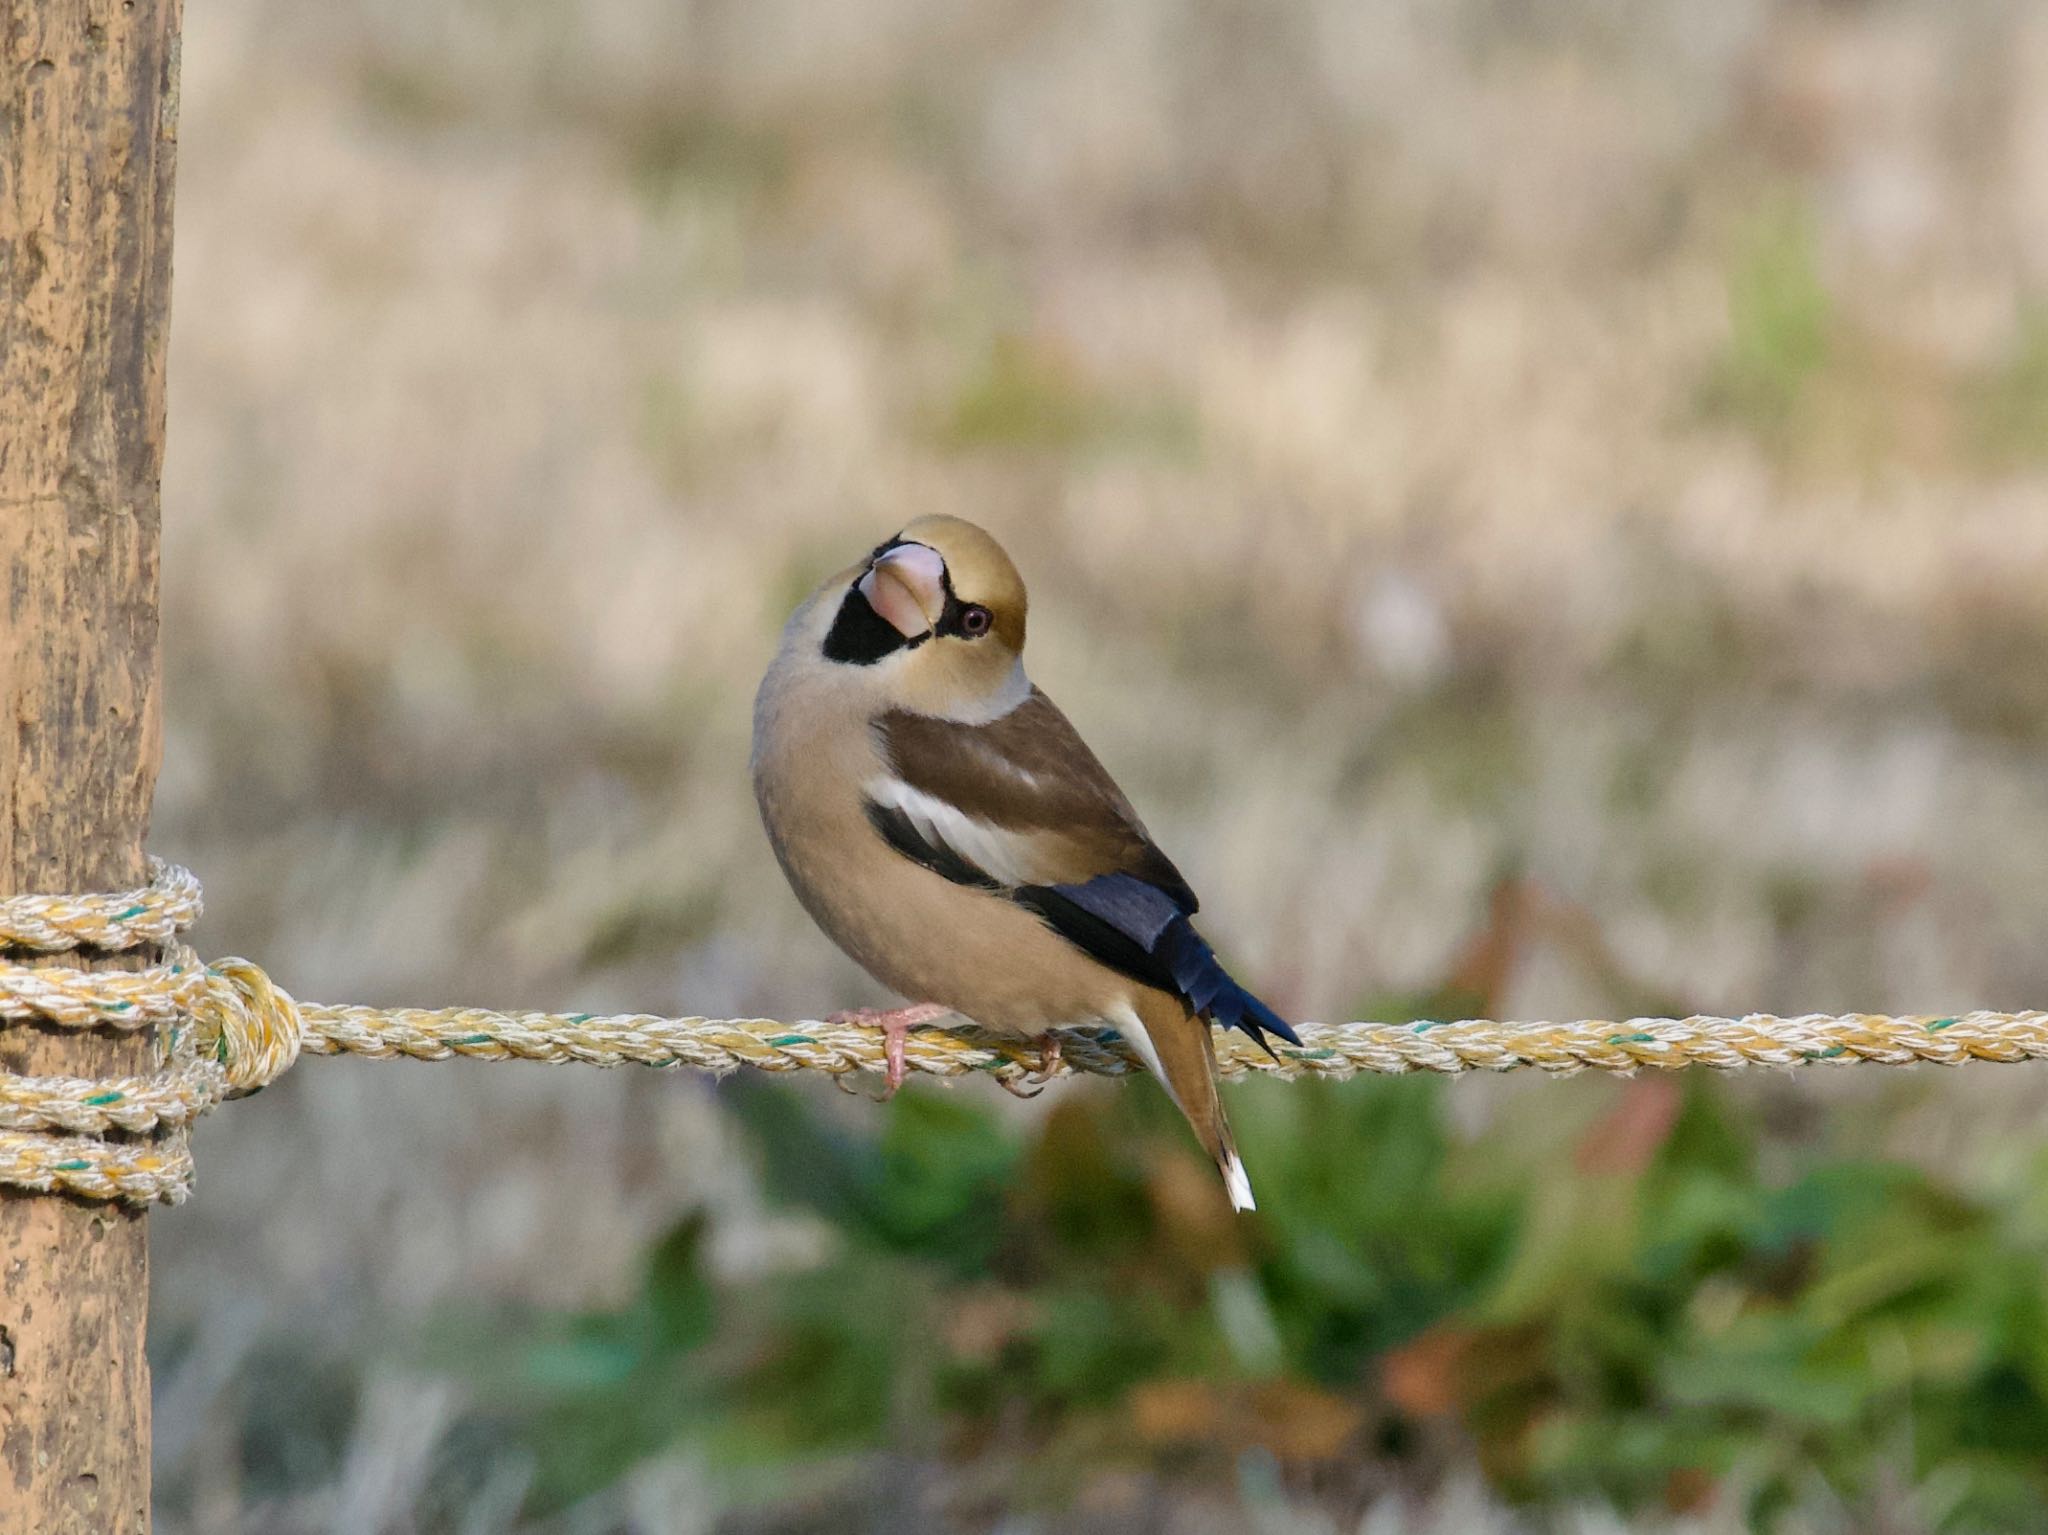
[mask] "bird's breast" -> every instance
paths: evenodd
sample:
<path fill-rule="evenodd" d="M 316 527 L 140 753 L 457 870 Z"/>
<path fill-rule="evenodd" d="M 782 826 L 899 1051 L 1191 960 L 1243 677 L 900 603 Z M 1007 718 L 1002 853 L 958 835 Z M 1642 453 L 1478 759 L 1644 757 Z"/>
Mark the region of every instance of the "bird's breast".
<path fill-rule="evenodd" d="M 955 884 L 901 854 L 883 839 L 867 815 L 863 788 L 888 767 L 866 721 L 786 708 L 763 689 L 753 760 L 755 789 L 767 835 L 798 899 L 826 934 L 881 983 L 913 1001 L 939 1002 L 992 1029 L 1033 1035 L 1052 1025 L 1093 1022 L 1112 1012 L 1130 984 L 1062 939 L 1004 893 Z"/>

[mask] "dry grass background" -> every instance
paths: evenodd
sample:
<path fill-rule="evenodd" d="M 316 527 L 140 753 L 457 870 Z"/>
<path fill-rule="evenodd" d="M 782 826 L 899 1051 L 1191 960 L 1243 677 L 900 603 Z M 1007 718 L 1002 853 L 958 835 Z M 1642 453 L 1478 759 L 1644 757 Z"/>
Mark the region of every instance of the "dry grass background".
<path fill-rule="evenodd" d="M 782 616 L 812 580 L 918 512 L 959 511 L 997 529 L 1034 585 L 1033 672 L 1080 722 L 1208 900 L 1212 932 L 1284 1007 L 1323 1019 L 1438 975 L 1503 868 L 1582 905 L 1644 994 L 1708 1010 L 2043 1006 L 2048 969 L 2048 15 L 2020 0 L 1243 2 L 668 0 L 207 0 L 187 10 L 165 539 L 170 731 L 154 843 L 207 881 L 206 950 L 250 952 L 303 996 L 803 1015 L 877 996 L 807 925 L 764 852 L 744 776 L 748 701 Z M 617 1292 L 650 1235 L 694 1203 L 714 1207 L 725 1272 L 804 1262 L 819 1233 L 768 1212 L 709 1083 L 657 1075 L 315 1062 L 206 1127 L 198 1201 L 157 1221 L 159 1468 L 166 1531 L 404 1531 L 458 1388 L 393 1342 L 451 1297 L 588 1305 Z M 1916 1156 L 2011 1156 L 2048 1134 L 2033 1074 L 1800 1081 L 1798 1094 L 1883 1108 L 1872 1135 Z M 651 1467 L 576 1529 L 696 1530 L 717 1516 L 687 1467 Z M 1612 985 L 1545 949 L 1510 991 L 1521 1017 L 1613 1007 Z M 1511 1528 L 1470 1487 L 1368 1519 L 1368 1530 Z M 1461 1086 L 1461 1115 L 1534 1090 L 1590 1113 L 1608 1087 L 1514 1081 Z M 521 1471 L 508 1464 L 460 1529 L 510 1529 Z M 371 1382 L 355 1414 L 323 1392 L 338 1359 Z"/>

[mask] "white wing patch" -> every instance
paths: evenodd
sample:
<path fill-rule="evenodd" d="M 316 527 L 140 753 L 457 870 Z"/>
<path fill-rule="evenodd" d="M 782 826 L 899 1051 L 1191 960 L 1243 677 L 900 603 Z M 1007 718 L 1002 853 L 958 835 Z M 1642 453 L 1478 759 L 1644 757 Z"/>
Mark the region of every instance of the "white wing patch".
<path fill-rule="evenodd" d="M 867 798 L 880 805 L 901 811 L 927 841 L 952 851 L 1000 885 L 1014 886 L 1038 883 L 1032 865 L 1030 839 L 968 814 L 947 801 L 920 790 L 892 775 L 870 779 L 863 788 Z"/>

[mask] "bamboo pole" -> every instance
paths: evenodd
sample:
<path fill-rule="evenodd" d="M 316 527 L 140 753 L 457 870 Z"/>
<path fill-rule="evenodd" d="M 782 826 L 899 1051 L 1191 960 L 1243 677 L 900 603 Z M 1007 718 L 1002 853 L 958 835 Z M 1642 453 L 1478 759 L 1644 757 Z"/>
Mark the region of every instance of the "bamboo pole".
<path fill-rule="evenodd" d="M 137 886 L 161 743 L 157 613 L 160 507 L 180 0 L 0 0 L 0 472 L 0 892 L 117 890 Z M 145 1220 L 122 1207 L 12 1194 L 0 1198 L 0 1531 L 137 1535 L 149 1528 L 150 1401 L 145 1342 L 148 1273 Z M 15 1027 L 0 1034 L 0 1065 L 15 1071 L 94 1076 L 150 1070 L 158 1045 L 150 1038 Z"/>

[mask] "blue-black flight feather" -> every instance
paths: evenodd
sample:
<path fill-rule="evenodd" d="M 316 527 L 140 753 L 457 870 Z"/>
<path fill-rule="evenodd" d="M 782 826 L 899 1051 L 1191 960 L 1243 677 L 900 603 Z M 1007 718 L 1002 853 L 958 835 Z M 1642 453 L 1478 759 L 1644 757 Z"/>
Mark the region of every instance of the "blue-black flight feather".
<path fill-rule="evenodd" d="M 1298 1046 L 1300 1042 L 1291 1024 L 1229 976 L 1212 949 L 1195 930 L 1187 914 L 1167 893 L 1133 875 L 1113 872 L 1080 884 L 1019 887 L 1010 894 L 1068 939 L 1114 970 L 1181 997 L 1191 1010 L 1246 1033 L 1271 1054 L 1270 1033 Z"/>

